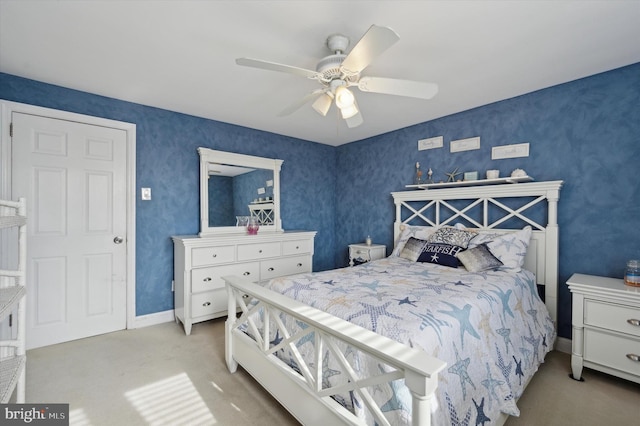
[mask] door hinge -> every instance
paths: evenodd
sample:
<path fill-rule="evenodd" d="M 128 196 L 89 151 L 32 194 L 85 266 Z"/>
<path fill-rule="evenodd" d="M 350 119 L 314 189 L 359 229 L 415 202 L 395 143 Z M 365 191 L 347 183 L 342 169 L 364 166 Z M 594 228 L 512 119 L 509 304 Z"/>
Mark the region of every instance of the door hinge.
<path fill-rule="evenodd" d="M 13 125 L 12 121 L 9 125 L 9 136 L 12 137 L 13 137 Z"/>

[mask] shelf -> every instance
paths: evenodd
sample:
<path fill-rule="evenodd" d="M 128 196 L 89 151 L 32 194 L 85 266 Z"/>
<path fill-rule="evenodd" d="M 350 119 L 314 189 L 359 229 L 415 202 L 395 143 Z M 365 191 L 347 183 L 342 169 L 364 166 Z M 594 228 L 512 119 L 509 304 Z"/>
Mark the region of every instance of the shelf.
<path fill-rule="evenodd" d="M 19 226 L 26 225 L 26 217 L 22 216 L 0 216 L 0 228 L 6 228 L 15 226 Z"/>
<path fill-rule="evenodd" d="M 522 177 L 511 177 L 491 179 L 482 179 L 470 181 L 445 182 L 429 184 L 411 185 L 406 185 L 405 188 L 418 189 L 431 189 L 453 187 L 476 186 L 504 184 L 513 184 L 523 182 L 528 182 L 533 181 L 533 178 L 529 176 L 524 176 Z"/>
<path fill-rule="evenodd" d="M 0 359 L 0 403 L 7 403 L 11 397 L 14 389 L 20 380 L 26 364 L 26 356 L 22 355 L 10 357 Z"/>
<path fill-rule="evenodd" d="M 20 300 L 25 294 L 25 286 L 14 286 L 0 289 L 0 320 L 4 319 L 4 318 L 10 314 L 13 309 L 17 305 Z"/>

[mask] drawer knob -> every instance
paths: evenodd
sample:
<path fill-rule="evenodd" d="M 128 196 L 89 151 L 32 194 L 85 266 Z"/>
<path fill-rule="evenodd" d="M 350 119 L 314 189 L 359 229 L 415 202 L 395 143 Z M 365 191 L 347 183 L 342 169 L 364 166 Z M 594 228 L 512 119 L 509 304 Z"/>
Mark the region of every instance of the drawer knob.
<path fill-rule="evenodd" d="M 207 277 L 203 279 L 203 281 L 208 282 L 212 280 L 212 279 L 211 277 Z"/>
<path fill-rule="evenodd" d="M 298 267 L 302 267 L 302 263 L 298 263 L 297 265 Z"/>
<path fill-rule="evenodd" d="M 218 257 L 216 256 L 218 255 L 214 253 L 212 256 L 214 258 Z"/>
<path fill-rule="evenodd" d="M 206 302 L 201 305 L 206 307 L 211 305 L 211 302 Z"/>
<path fill-rule="evenodd" d="M 274 268 L 272 267 L 267 270 L 270 272 L 274 271 Z"/>
<path fill-rule="evenodd" d="M 258 253 L 262 253 L 263 251 L 261 248 L 258 252 Z"/>
<path fill-rule="evenodd" d="M 243 273 L 244 276 L 248 276 L 251 274 L 249 273 L 251 272 L 247 271 Z"/>
<path fill-rule="evenodd" d="M 299 248 L 299 246 L 296 246 L 296 250 L 300 249 Z"/>
<path fill-rule="evenodd" d="M 628 323 L 631 325 L 636 326 L 640 326 L 640 320 L 638 319 L 628 319 L 627 322 Z"/>
<path fill-rule="evenodd" d="M 631 360 L 636 362 L 640 362 L 640 355 L 634 354 L 626 354 L 626 357 Z"/>

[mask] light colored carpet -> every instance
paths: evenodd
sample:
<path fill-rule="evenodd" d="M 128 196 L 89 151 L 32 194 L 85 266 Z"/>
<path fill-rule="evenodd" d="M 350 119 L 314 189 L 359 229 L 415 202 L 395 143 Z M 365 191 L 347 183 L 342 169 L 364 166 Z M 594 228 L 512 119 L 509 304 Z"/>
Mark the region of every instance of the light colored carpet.
<path fill-rule="evenodd" d="M 241 368 L 234 375 L 228 372 L 224 359 L 224 319 L 194 325 L 191 336 L 186 336 L 180 326 L 173 322 L 135 330 L 124 331 L 28 351 L 27 356 L 27 403 L 70 403 L 70 425 L 112 425 L 125 426 L 148 425 L 285 425 L 298 425 L 296 421 Z M 521 417 L 508 419 L 507 425 L 611 425 L 640 425 L 640 385 L 588 370 L 584 374 L 586 382 L 576 382 L 567 377 L 570 370 L 568 354 L 553 351 L 532 381 L 520 401 Z"/>

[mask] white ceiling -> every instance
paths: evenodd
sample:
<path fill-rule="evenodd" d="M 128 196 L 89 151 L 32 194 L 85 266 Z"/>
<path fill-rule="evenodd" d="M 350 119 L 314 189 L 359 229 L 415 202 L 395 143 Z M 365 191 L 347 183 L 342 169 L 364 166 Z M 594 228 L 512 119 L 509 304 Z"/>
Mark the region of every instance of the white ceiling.
<path fill-rule="evenodd" d="M 640 0 L 548 1 L 136 1 L 0 0 L 0 71 L 87 92 L 336 146 L 634 63 L 640 62 Z M 277 117 L 279 112 L 319 86 L 318 82 L 297 76 L 235 65 L 237 57 L 252 57 L 314 70 L 318 60 L 330 53 L 323 44 L 329 34 L 341 33 L 350 37 L 352 47 L 372 24 L 391 27 L 400 35 L 400 41 L 375 60 L 362 74 L 439 83 L 440 91 L 431 101 L 354 91 L 365 123 L 350 130 L 337 115 L 335 105 L 326 117 L 319 116 L 308 104 L 288 117 Z"/>

